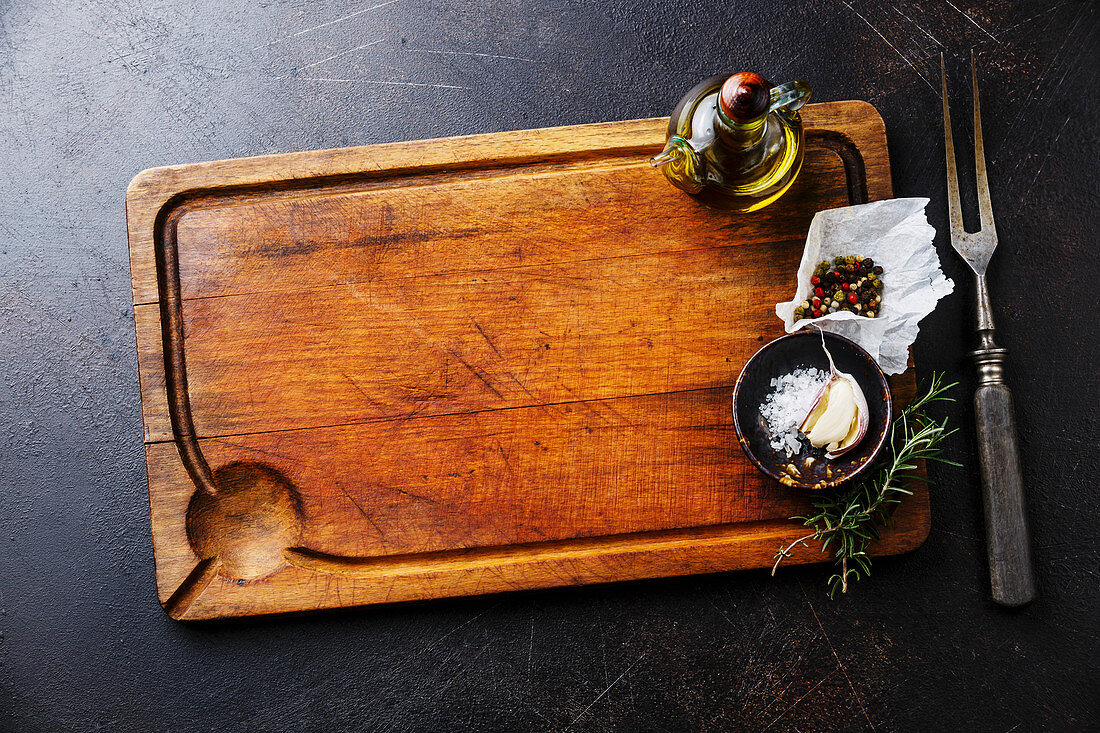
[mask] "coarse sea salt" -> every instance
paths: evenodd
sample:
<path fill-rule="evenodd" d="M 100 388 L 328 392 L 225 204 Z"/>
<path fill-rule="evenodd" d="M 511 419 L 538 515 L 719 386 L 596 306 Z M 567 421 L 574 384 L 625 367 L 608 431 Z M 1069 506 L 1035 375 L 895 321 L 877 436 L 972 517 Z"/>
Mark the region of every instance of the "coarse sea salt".
<path fill-rule="evenodd" d="M 770 444 L 773 449 L 790 457 L 799 452 L 800 447 L 798 427 L 806 417 L 818 393 L 829 380 L 829 373 L 815 368 L 797 368 L 791 373 L 773 378 L 770 383 L 772 390 L 765 398 L 760 407 L 760 413 L 768 427 Z"/>

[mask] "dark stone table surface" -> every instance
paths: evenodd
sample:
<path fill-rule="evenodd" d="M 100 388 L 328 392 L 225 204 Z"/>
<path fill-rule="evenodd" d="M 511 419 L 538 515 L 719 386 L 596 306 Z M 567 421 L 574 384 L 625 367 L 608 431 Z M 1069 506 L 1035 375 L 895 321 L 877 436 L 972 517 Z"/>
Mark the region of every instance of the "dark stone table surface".
<path fill-rule="evenodd" d="M 714 731 L 983 731 L 1096 730 L 1100 727 L 1097 409 L 1097 205 L 1097 3 L 990 0 L 746 2 L 462 0 L 0 0 L 0 731 Z M 915 351 L 920 376 L 939 370 L 964 384 L 949 417 L 964 429 L 947 451 L 966 468 L 933 467 L 933 530 L 924 547 L 909 556 L 875 562 L 875 575 L 835 602 L 824 595 L 825 567 L 765 571 L 477 598 L 202 626 L 169 621 L 155 599 L 124 214 L 124 189 L 133 175 L 146 167 L 240 156 L 668 114 L 681 93 L 704 75 L 754 69 L 776 82 L 805 77 L 819 100 L 865 99 L 886 118 L 897 196 L 926 196 L 946 271 L 962 287 L 925 320 Z M 938 59 L 946 49 L 961 156 L 968 155 L 968 52 L 979 54 L 987 155 L 1001 244 L 991 272 L 1000 339 L 1010 351 L 1008 379 L 1016 397 L 1041 597 L 1023 610 L 1005 610 L 990 603 L 972 421 L 968 278 L 947 243 Z M 969 169 L 965 201 L 976 212 Z"/>

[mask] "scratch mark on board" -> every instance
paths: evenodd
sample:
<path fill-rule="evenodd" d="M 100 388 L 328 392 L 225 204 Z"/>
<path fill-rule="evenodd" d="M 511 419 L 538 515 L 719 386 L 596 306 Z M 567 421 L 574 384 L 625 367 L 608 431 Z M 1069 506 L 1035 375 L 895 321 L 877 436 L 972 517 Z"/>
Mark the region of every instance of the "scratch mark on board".
<path fill-rule="evenodd" d="M 1047 100 L 1062 82 L 1053 86 L 1044 83 L 1050 71 L 1058 66 L 1063 52 L 1074 36 L 1084 12 L 1084 5 L 1081 11 L 1076 15 L 1073 24 L 1065 35 L 1065 39 L 1056 52 L 1049 64 L 1044 67 L 1037 81 L 1030 85 L 1031 89 L 1027 97 L 1022 105 L 1017 105 L 1019 109 L 1011 122 L 1006 129 L 1015 129 L 1020 119 L 1031 106 L 1036 90 L 1041 89 L 1048 90 Z M 1003 142 L 993 156 L 995 166 L 1000 159 L 1002 150 L 1017 151 L 1019 146 L 1009 147 Z M 1008 178 L 1008 183 L 1012 182 L 1021 163 L 1030 156 L 1019 156 L 1017 162 Z M 1067 64 L 1066 74 L 1076 61 L 1078 54 Z M 1044 34 L 1053 20 L 1053 16 L 1043 28 Z M 1086 49 L 1090 47 L 1086 44 L 1079 44 Z M 1043 100 L 1043 94 L 1038 99 Z"/>
<path fill-rule="evenodd" d="M 503 356 L 491 338 L 486 333 L 481 326 L 475 319 L 471 319 L 476 329 L 481 335 L 495 354 L 503 361 L 504 357 Z"/>
<path fill-rule="evenodd" d="M 769 729 L 815 690 L 829 677 L 827 676 L 820 680 L 804 694 L 796 700 L 789 706 L 785 709 L 765 727 L 760 731 L 763 733 Z"/>
<path fill-rule="evenodd" d="M 1005 28 L 999 29 L 997 33 L 1003 34 L 1007 33 L 1021 26 L 1030 24 L 1034 20 L 1049 13 L 1056 11 L 1063 7 L 1066 3 L 1067 0 L 1063 0 L 1063 1 L 1023 20 Z"/>
<path fill-rule="evenodd" d="M 846 680 L 860 709 L 872 730 L 875 731 L 876 729 L 868 714 L 861 697 L 856 689 L 849 676 L 844 665 L 831 642 L 818 615 L 809 598 L 800 579 L 799 584 L 805 600 L 811 611 L 819 627 L 832 654 L 836 660 L 839 668 Z"/>
<path fill-rule="evenodd" d="M 648 652 L 643 652 L 641 656 L 626 668 L 615 680 L 611 682 L 606 689 L 594 698 L 582 712 L 573 719 L 566 728 L 570 728 L 587 713 L 590 709 L 635 667 L 639 663 L 647 656 Z"/>
<path fill-rule="evenodd" d="M 384 537 L 384 533 L 375 520 L 340 482 L 336 481 L 337 486 L 353 505 L 362 515 L 381 537 Z"/>
<path fill-rule="evenodd" d="M 296 67 L 296 71 L 300 71 L 314 67 L 335 59 L 345 56 L 356 51 L 372 47 L 382 42 L 384 38 L 379 38 L 374 41 L 364 44 L 330 56 L 315 62 L 300 67 Z M 288 77 L 277 77 L 277 79 L 284 79 Z"/>
<path fill-rule="evenodd" d="M 454 85 L 441 84 L 376 80 L 356 78 L 305 77 L 290 77 L 297 80 L 308 81 L 347 83 L 354 82 L 364 84 L 417 87 L 427 87 L 448 89 L 465 90 L 471 89 L 469 87 Z"/>
<path fill-rule="evenodd" d="M 973 25 L 996 42 L 1000 44 L 1000 40 L 986 30 L 980 25 L 968 14 L 952 3 L 951 0 L 945 0 L 946 4 L 964 17 Z"/>
<path fill-rule="evenodd" d="M 495 442 L 504 464 L 510 476 L 514 476 L 515 474 L 514 470 L 506 452 L 503 447 L 498 438 Z"/>
<path fill-rule="evenodd" d="M 377 487 L 382 489 L 387 490 L 410 497 L 411 498 L 435 505 L 443 505 L 440 501 L 426 496 L 405 490 L 392 486 L 378 484 Z"/>
<path fill-rule="evenodd" d="M 341 369 L 340 373 L 360 394 L 372 407 L 379 408 L 382 415 L 387 415 L 385 405 L 372 397 L 362 388 L 360 384 L 345 371 Z"/>
<path fill-rule="evenodd" d="M 409 52 L 430 54 L 443 55 L 454 55 L 478 57 L 521 61 L 533 63 L 547 63 L 547 62 L 535 59 L 502 55 L 473 52 L 449 51 L 437 50 L 415 49 L 405 49 Z"/>
<path fill-rule="evenodd" d="M 534 643 L 535 619 L 533 611 L 530 617 L 530 634 L 529 643 L 527 672 L 529 679 L 532 668 L 533 649 Z"/>
<path fill-rule="evenodd" d="M 1066 119 L 1053 141 L 1049 145 L 1046 153 L 1036 173 L 1025 192 L 1024 197 L 1026 199 L 1035 183 L 1041 175 L 1043 170 L 1053 151 L 1057 148 L 1057 144 L 1065 128 L 1072 117 L 1070 114 Z"/>
<path fill-rule="evenodd" d="M 282 454 L 274 450 L 270 450 L 258 447 L 238 443 L 220 438 L 210 438 L 211 441 L 240 450 L 258 454 L 279 460 L 294 463 L 301 465 L 302 461 Z"/>
<path fill-rule="evenodd" d="M 939 47 L 943 47 L 942 43 L 923 27 L 917 23 L 909 16 L 902 11 L 898 6 L 890 6 L 911 24 L 918 29 L 934 42 Z"/>
<path fill-rule="evenodd" d="M 366 8 L 357 11 L 321 24 L 307 28 L 286 36 L 281 37 L 254 47 L 250 50 L 256 50 L 277 44 L 283 41 L 297 37 L 350 19 L 366 13 L 375 10 L 391 5 L 399 1 L 397 0 L 388 0 L 388 1 Z"/>
<path fill-rule="evenodd" d="M 414 660 L 422 656 L 433 649 L 436 645 L 456 632 L 467 626 L 499 606 L 498 602 L 491 606 L 480 611 L 464 622 L 454 627 L 450 630 L 432 641 L 417 651 L 401 659 L 394 671 L 399 674 L 408 668 Z"/>
<path fill-rule="evenodd" d="M 873 24 L 866 18 L 852 7 L 847 1 L 841 0 L 844 5 L 867 25 L 896 53 L 905 61 L 919 78 L 936 93 L 936 88 L 923 76 L 909 58 L 904 54 Z"/>
<path fill-rule="evenodd" d="M 500 399 L 505 399 L 502 393 L 483 375 L 470 364 L 453 349 L 448 349 L 447 352 L 458 361 L 478 379 L 491 391 Z"/>

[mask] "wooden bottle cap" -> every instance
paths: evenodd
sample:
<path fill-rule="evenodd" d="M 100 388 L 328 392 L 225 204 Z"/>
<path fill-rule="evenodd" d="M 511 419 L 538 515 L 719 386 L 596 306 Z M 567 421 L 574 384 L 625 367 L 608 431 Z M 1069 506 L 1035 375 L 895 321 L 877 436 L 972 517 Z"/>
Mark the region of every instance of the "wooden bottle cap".
<path fill-rule="evenodd" d="M 766 113 L 770 104 L 770 83 L 759 75 L 751 72 L 742 72 L 730 76 L 723 84 L 720 90 L 718 102 L 721 113 L 734 122 L 747 123 L 757 119 Z"/>

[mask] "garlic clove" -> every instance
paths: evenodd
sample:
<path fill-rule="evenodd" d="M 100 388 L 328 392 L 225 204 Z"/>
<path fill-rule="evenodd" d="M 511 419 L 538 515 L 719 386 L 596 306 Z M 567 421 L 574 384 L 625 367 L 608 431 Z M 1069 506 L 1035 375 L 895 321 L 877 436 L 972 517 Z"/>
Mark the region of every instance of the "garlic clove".
<path fill-rule="evenodd" d="M 810 411 L 799 427 L 800 432 L 807 433 L 826 410 L 828 405 L 828 395 L 831 379 L 829 380 L 820 389 L 814 399 L 813 405 Z"/>
<path fill-rule="evenodd" d="M 829 444 L 831 450 L 838 446 L 849 433 L 853 424 L 857 422 L 857 408 L 850 383 L 842 378 L 832 378 L 823 402 L 826 408 L 806 425 L 805 435 L 816 448 Z"/>
<path fill-rule="evenodd" d="M 835 445 L 830 445 L 826 454 L 826 458 L 831 459 L 838 457 L 853 448 L 862 440 L 866 433 L 869 425 L 869 409 L 863 392 L 856 381 L 849 375 L 840 373 L 847 378 L 853 389 L 853 398 L 856 409 L 856 418 L 852 423 L 848 434 Z"/>
<path fill-rule="evenodd" d="M 838 457 L 855 447 L 865 436 L 869 422 L 869 411 L 865 396 L 857 381 L 849 374 L 837 370 L 831 354 L 825 346 L 822 334 L 822 346 L 829 360 L 831 377 L 819 393 L 806 418 L 798 428 L 810 441 L 815 448 L 827 446 L 826 459 L 832 459 Z"/>
<path fill-rule="evenodd" d="M 860 431 L 860 420 L 853 420 L 850 425 L 849 431 L 842 440 L 836 442 L 828 447 L 830 451 L 835 451 L 840 448 L 852 445 L 858 440 Z"/>

